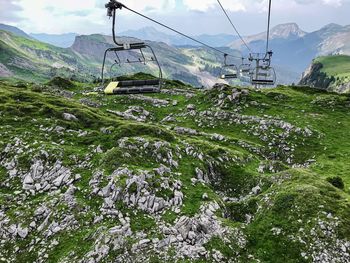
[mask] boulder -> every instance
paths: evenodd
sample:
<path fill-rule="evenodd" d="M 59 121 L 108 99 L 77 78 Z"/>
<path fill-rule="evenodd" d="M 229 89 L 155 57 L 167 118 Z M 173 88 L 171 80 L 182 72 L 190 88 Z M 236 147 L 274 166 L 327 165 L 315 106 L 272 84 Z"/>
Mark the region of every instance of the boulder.
<path fill-rule="evenodd" d="M 27 237 L 29 230 L 28 232 L 28 228 L 23 228 L 20 226 L 18 226 L 17 229 L 17 233 L 20 238 L 24 239 Z"/>
<path fill-rule="evenodd" d="M 196 108 L 196 106 L 192 104 L 190 104 L 187 106 L 187 110 L 190 111 L 194 111 Z"/>
<path fill-rule="evenodd" d="M 68 113 L 63 113 L 63 119 L 69 121 L 78 121 L 78 119 L 75 115 Z"/>

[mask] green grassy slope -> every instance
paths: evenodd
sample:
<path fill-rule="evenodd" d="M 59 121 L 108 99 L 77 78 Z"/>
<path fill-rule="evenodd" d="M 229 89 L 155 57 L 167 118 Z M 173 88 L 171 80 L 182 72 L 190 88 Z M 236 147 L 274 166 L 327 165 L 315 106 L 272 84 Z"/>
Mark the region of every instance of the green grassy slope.
<path fill-rule="evenodd" d="M 350 168 L 349 119 L 350 96 L 336 95 L 311 89 L 292 87 L 259 90 L 241 89 L 224 86 L 203 92 L 170 80 L 161 94 L 142 96 L 110 96 L 87 94 L 94 86 L 78 83 L 64 87 L 26 85 L 10 82 L 0 83 L 0 220 L 3 226 L 0 230 L 0 256 L 11 262 L 31 262 L 44 258 L 48 262 L 85 262 L 93 259 L 97 262 L 239 262 L 343 262 L 349 261 L 350 221 Z M 180 191 L 183 196 L 177 205 L 169 204 L 157 212 L 143 209 L 141 203 L 132 203 L 131 196 L 145 197 L 147 193 L 169 202 L 179 195 Z M 57 161 L 70 171 L 71 182 L 56 186 L 49 174 L 57 170 Z M 181 237 L 187 227 L 176 233 L 179 219 L 190 220 L 195 239 Z M 27 173 L 31 174 L 36 185 L 33 189 L 24 189 Z M 28 233 L 24 238 L 12 231 L 14 227 L 28 228 Z M 117 226 L 128 230 L 120 234 L 113 234 Z M 67 113 L 73 114 L 75 118 L 63 118 Z M 43 191 L 45 181 L 52 186 Z M 43 164 L 43 168 L 34 168 L 38 162 Z M 344 187 L 336 183 L 343 181 Z"/>
<path fill-rule="evenodd" d="M 342 55 L 336 55 L 338 56 L 334 56 L 320 57 L 316 59 L 316 62 L 322 63 L 323 67 L 321 71 L 326 73 L 331 76 L 338 77 L 350 77 L 350 56 Z"/>
<path fill-rule="evenodd" d="M 74 75 L 82 77 L 87 75 L 87 71 L 77 72 L 78 69 L 84 69 L 84 66 L 78 60 L 77 56 L 68 49 L 59 48 L 45 43 L 14 35 L 8 32 L 0 30 L 0 46 L 1 50 L 0 61 L 11 70 L 15 77 L 27 80 L 33 80 L 42 81 L 56 75 L 60 75 L 70 77 Z"/>
<path fill-rule="evenodd" d="M 305 72 L 300 84 L 326 90 L 333 92 L 344 93 L 350 93 L 350 56 L 342 55 L 335 55 L 333 56 L 327 56 L 316 58 L 312 63 L 309 69 Z"/>
<path fill-rule="evenodd" d="M 55 76 L 60 76 L 84 82 L 100 77 L 104 51 L 108 48 L 115 46 L 110 36 L 105 36 L 96 34 L 85 36 L 77 36 L 74 45 L 70 48 L 60 48 L 34 40 L 17 36 L 11 33 L 0 30 L 0 43 L 1 47 L 0 62 L 6 66 L 13 74 L 15 77 L 26 80 L 34 79 L 43 82 Z M 223 60 L 223 56 L 206 48 L 178 48 L 169 46 L 164 43 L 147 41 L 146 43 L 153 48 L 161 65 L 164 77 L 171 79 L 178 79 L 182 81 L 198 87 L 204 86 L 207 87 L 214 85 L 220 73 Z M 158 73 L 158 68 L 156 64 L 150 61 L 145 65 L 141 63 L 134 63 L 120 67 L 115 65 L 111 71 L 111 67 L 115 62 L 115 58 L 111 56 L 107 58 L 106 71 L 107 75 L 116 75 L 120 76 L 132 72 L 136 73 L 141 71 L 149 73 L 154 75 Z M 125 52 L 119 56 L 124 63 L 127 58 L 131 60 L 143 59 L 141 55 L 137 50 L 133 52 Z M 286 72 L 280 72 L 280 81 L 290 82 L 295 79 L 295 76 L 287 76 Z M 240 56 L 238 51 L 223 47 L 222 51 Z M 148 60 L 154 56 L 149 50 L 144 50 L 144 54 Z M 241 59 L 233 59 L 228 62 L 240 65 Z M 142 41 L 134 39 L 120 39 L 121 42 L 130 41 Z M 237 79 L 235 83 L 240 83 Z"/>

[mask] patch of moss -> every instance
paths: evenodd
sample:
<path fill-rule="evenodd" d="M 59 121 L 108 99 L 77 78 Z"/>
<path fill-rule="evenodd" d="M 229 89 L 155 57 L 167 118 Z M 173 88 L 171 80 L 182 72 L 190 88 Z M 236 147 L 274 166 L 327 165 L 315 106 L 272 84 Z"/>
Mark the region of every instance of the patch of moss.
<path fill-rule="evenodd" d="M 226 205 L 227 216 L 231 219 L 235 221 L 240 222 L 242 223 L 247 222 L 247 215 L 251 216 L 255 214 L 258 208 L 258 204 L 256 198 L 251 198 L 249 199 L 241 202 L 235 203 L 230 203 Z"/>
<path fill-rule="evenodd" d="M 175 212 L 171 211 L 167 210 L 169 211 L 167 211 L 162 215 L 162 219 L 167 223 L 172 224 L 174 223 L 178 216 Z"/>
<path fill-rule="evenodd" d="M 92 235 L 96 229 L 93 227 L 88 229 L 84 228 L 84 229 L 79 228 L 77 231 L 68 233 L 61 233 L 58 239 L 56 236 L 59 243 L 54 249 L 50 251 L 48 261 L 51 262 L 58 262 L 62 259 L 71 256 L 72 251 L 74 251 L 74 255 L 80 257 L 80 258 L 88 252 L 92 248 L 94 244 L 91 239 Z M 79 244 L 79 246 L 76 245 Z"/>
<path fill-rule="evenodd" d="M 135 193 L 136 194 L 137 193 L 137 189 L 138 189 L 137 185 L 135 182 L 131 184 L 128 189 L 128 192 L 131 194 Z"/>
<path fill-rule="evenodd" d="M 5 179 L 6 181 L 7 175 L 7 171 L 4 167 L 0 165 L 0 180 L 2 183 Z"/>
<path fill-rule="evenodd" d="M 343 212 L 344 204 L 349 202 L 333 189 L 317 177 L 309 173 L 301 171 L 292 171 L 292 179 L 286 181 L 282 184 L 273 186 L 269 191 L 269 201 L 272 205 L 263 204 L 259 201 L 260 207 L 259 211 L 255 216 L 254 221 L 248 226 L 247 231 L 249 243 L 248 248 L 254 250 L 259 259 L 265 262 L 309 262 L 305 258 L 301 257 L 301 253 L 307 249 L 304 244 L 296 241 L 292 241 L 290 237 L 296 235 L 301 227 L 307 231 L 311 231 L 311 229 L 316 223 L 315 219 L 319 217 L 320 206 L 324 212 L 339 216 L 345 219 Z M 276 232 L 272 229 L 278 229 L 281 233 Z M 304 223 L 309 221 L 309 225 Z"/>
<path fill-rule="evenodd" d="M 116 130 L 116 134 L 115 138 L 116 140 L 121 138 L 126 137 L 147 136 L 160 139 L 171 142 L 175 139 L 174 135 L 170 132 L 159 127 L 155 127 L 150 125 L 144 124 L 133 124 L 132 123 L 128 124 L 119 126 Z"/>
<path fill-rule="evenodd" d="M 168 189 L 165 189 L 164 188 L 160 189 L 161 190 L 155 192 L 156 197 L 158 197 L 162 198 L 166 200 L 169 200 L 173 198 L 174 196 L 174 194 L 172 190 Z"/>
<path fill-rule="evenodd" d="M 232 164 L 228 164 L 227 167 L 222 166 L 218 165 L 214 167 L 215 171 L 215 178 L 210 178 L 212 184 L 214 188 L 218 191 L 223 192 L 231 196 L 238 197 L 241 195 L 248 194 L 251 190 L 254 187 L 258 184 L 259 178 L 245 170 L 243 167 L 236 165 Z"/>
<path fill-rule="evenodd" d="M 152 217 L 148 216 L 142 212 L 137 212 L 131 219 L 130 225 L 131 229 L 134 233 L 138 232 L 143 231 L 147 232 L 156 230 L 156 223 L 154 219 Z"/>
<path fill-rule="evenodd" d="M 221 252 L 227 259 L 234 258 L 236 257 L 236 251 L 229 245 L 231 244 L 226 244 L 221 238 L 217 237 L 213 237 L 209 242 L 204 245 L 204 247 L 208 250 L 214 250 L 214 249 Z"/>
<path fill-rule="evenodd" d="M 48 82 L 47 85 L 61 88 L 66 89 L 71 89 L 76 87 L 76 85 L 71 81 L 67 79 L 63 78 L 59 76 L 58 76 L 56 77 L 55 77 Z"/>

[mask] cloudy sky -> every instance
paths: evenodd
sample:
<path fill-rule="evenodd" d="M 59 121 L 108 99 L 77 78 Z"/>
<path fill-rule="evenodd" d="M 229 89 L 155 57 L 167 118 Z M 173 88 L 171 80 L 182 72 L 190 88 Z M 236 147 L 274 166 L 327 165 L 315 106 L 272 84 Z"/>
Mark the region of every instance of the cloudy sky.
<path fill-rule="evenodd" d="M 110 33 L 110 22 L 106 16 L 104 5 L 108 0 L 13 0 L 0 0 L 0 23 L 4 23 L 17 26 L 29 33 L 60 33 L 75 32 L 80 34 L 101 33 Z M 220 10 L 216 0 L 119 0 L 130 8 L 144 13 L 154 18 L 189 34 L 203 34 L 232 33 L 232 29 Z M 316 30 L 329 23 L 336 23 L 344 25 L 350 24 L 350 0 L 273 0 L 272 25 L 289 22 L 297 22 L 301 28 L 307 31 Z M 239 31 L 244 35 L 265 31 L 268 0 L 221 0 L 230 13 L 231 17 Z M 124 31 L 130 29 L 138 29 L 152 24 L 126 10 L 118 12 L 118 31 Z M 157 29 L 162 29 L 156 26 Z"/>

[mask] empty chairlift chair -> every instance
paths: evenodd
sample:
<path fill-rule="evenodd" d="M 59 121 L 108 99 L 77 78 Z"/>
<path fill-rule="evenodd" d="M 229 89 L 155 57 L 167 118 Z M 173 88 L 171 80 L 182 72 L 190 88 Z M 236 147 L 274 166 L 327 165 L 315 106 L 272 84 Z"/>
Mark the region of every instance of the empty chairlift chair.
<path fill-rule="evenodd" d="M 267 66 L 260 66 L 255 69 L 253 75 L 251 82 L 254 85 L 275 85 L 276 79 L 276 74 L 274 68 Z"/>
<path fill-rule="evenodd" d="M 123 5 L 115 0 L 111 0 L 106 6 L 109 17 L 113 17 L 113 27 L 112 25 L 113 40 L 116 45 L 116 47 L 109 48 L 105 51 L 104 56 L 102 70 L 102 88 L 104 93 L 108 95 L 117 94 L 127 94 L 150 93 L 155 93 L 160 92 L 162 85 L 162 70 L 153 49 L 147 44 L 142 42 L 138 43 L 126 43 L 122 44 L 117 41 L 115 31 L 116 9 L 122 9 Z M 137 63 L 145 66 L 147 62 L 151 62 L 155 64 L 159 71 L 158 78 L 152 79 L 147 79 L 135 80 L 127 79 L 119 80 L 111 78 L 106 86 L 105 83 L 106 82 L 105 75 L 105 69 L 107 60 L 109 53 L 114 57 L 114 63 L 110 69 L 110 73 L 115 65 L 121 66 L 127 64 L 133 64 Z M 127 59 L 124 63 L 122 60 L 120 54 L 124 52 L 136 52 L 140 58 L 132 60 Z M 147 49 L 151 55 L 151 59 L 146 59 L 145 53 L 146 54 Z"/>
<path fill-rule="evenodd" d="M 268 52 L 263 59 L 258 58 L 254 59 L 256 62 L 256 66 L 251 75 L 251 84 L 254 85 L 271 86 L 275 85 L 276 81 L 276 73 L 273 67 L 270 66 L 271 62 L 271 60 L 272 52 Z M 261 66 L 260 62 L 262 62 Z"/>
<path fill-rule="evenodd" d="M 250 63 L 244 63 L 244 58 L 242 58 L 242 63 L 239 68 L 239 79 L 243 82 L 250 83 L 251 81 L 251 76 L 252 72 L 251 65 Z"/>
<path fill-rule="evenodd" d="M 236 65 L 234 64 L 228 64 L 227 61 L 227 54 L 225 54 L 224 57 L 224 64 L 222 67 L 220 75 L 220 78 L 224 80 L 228 80 L 237 79 L 238 77 L 238 69 Z"/>

